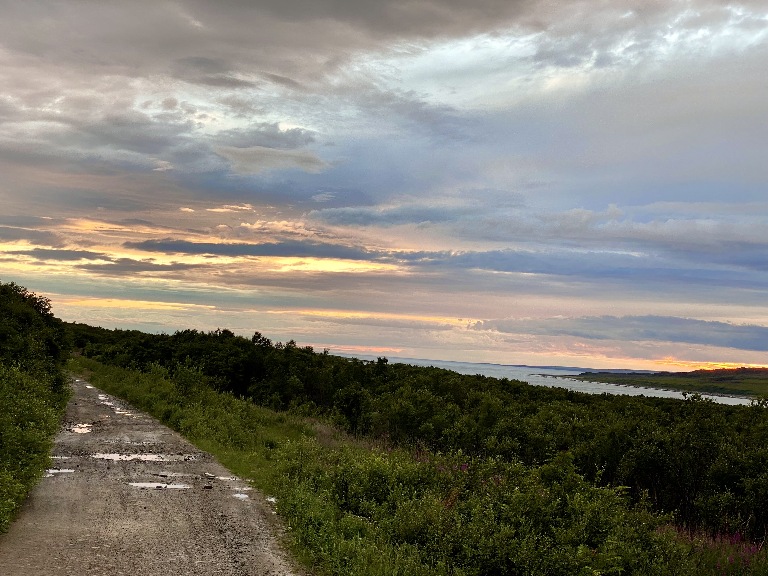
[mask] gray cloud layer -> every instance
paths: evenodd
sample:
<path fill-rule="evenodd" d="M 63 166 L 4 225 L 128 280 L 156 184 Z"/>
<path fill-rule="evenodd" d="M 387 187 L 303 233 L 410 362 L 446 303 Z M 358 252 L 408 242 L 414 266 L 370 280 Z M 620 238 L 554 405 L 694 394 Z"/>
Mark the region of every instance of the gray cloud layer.
<path fill-rule="evenodd" d="M 516 334 L 525 333 L 533 333 L 549 335 L 565 335 L 597 340 L 678 342 L 762 352 L 768 351 L 768 327 L 753 325 L 737 325 L 721 322 L 662 316 L 615 317 L 611 316 L 600 316 L 565 319 L 552 319 L 532 325 L 523 321 L 497 320 L 479 322 L 472 327 L 478 330 L 494 330 Z"/>
<path fill-rule="evenodd" d="M 768 321 L 768 310 L 760 302 L 768 284 L 768 164 L 764 160 L 768 83 L 768 11 L 760 1 L 693 0 L 689 2 L 543 2 L 489 0 L 293 1 L 23 2 L 0 0 L 0 202 L 0 235 L 6 263 L 61 265 L 88 276 L 196 281 L 214 294 L 221 277 L 235 278 L 241 290 L 271 286 L 270 306 L 279 302 L 282 288 L 300 303 L 302 294 L 341 294 L 354 284 L 357 308 L 383 310 L 383 292 L 416 293 L 432 314 L 449 317 L 467 293 L 517 312 L 516 299 L 533 295 L 581 302 L 601 293 L 609 310 L 625 294 L 664 306 L 670 296 L 681 308 L 661 317 L 595 313 L 594 319 L 581 319 L 576 303 L 566 314 L 570 321 L 508 325 L 535 337 L 571 337 L 589 340 L 635 341 L 636 337 L 764 352 L 762 327 L 740 325 Z M 215 256 L 325 258 L 396 265 L 391 276 L 300 274 L 254 278 L 246 269 L 218 269 Z M 734 322 L 704 323 L 714 305 Z M 403 330 L 421 321 L 379 319 Z M 317 297 L 312 304 L 333 309 L 340 302 Z M 149 260 L 133 259 L 131 249 L 149 255 Z M 470 336 L 486 338 L 488 328 Z"/>

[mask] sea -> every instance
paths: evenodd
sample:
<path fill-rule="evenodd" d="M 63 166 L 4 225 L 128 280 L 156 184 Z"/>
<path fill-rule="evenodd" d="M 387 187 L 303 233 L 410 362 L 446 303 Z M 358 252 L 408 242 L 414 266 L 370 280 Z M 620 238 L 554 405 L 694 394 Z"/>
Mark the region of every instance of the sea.
<path fill-rule="evenodd" d="M 621 394 L 625 395 L 685 399 L 684 395 L 681 391 L 659 388 L 650 388 L 620 384 L 589 382 L 568 378 L 586 372 L 593 372 L 598 370 L 586 368 L 551 366 L 506 365 L 498 364 L 431 360 L 393 357 L 387 356 L 389 363 L 400 363 L 418 366 L 429 366 L 451 370 L 461 374 L 472 375 L 478 374 L 491 377 L 519 380 L 533 385 L 563 388 L 570 390 L 594 394 Z M 752 399 L 736 396 L 701 394 L 702 397 L 716 403 L 732 405 L 749 405 Z M 616 370 L 612 372 L 629 373 L 650 373 L 647 371 Z M 375 357 L 356 355 L 354 356 L 367 360 L 375 360 Z"/>

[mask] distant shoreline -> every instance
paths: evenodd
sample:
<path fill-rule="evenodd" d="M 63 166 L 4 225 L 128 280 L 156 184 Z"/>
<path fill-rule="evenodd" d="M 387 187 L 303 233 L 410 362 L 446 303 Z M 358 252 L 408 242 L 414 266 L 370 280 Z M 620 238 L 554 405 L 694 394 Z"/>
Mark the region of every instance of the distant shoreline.
<path fill-rule="evenodd" d="M 706 399 L 720 403 L 734 405 L 745 405 L 759 396 L 759 393 L 751 394 L 714 388 L 696 387 L 693 382 L 689 382 L 687 387 L 670 385 L 669 379 L 679 378 L 681 373 L 659 372 L 644 370 L 613 369 L 613 370 L 558 366 L 536 366 L 435 360 L 411 358 L 387 357 L 389 363 L 398 363 L 416 366 L 431 366 L 466 375 L 482 375 L 488 377 L 523 381 L 531 385 L 544 386 L 554 386 L 561 379 L 564 388 L 578 392 L 594 394 L 627 394 L 631 391 L 643 391 L 642 395 L 683 400 L 682 393 L 699 394 Z M 343 357 L 374 361 L 378 357 L 368 357 L 343 353 Z M 584 386 L 566 386 L 567 381 Z M 654 381 L 658 378 L 666 378 L 662 384 Z"/>

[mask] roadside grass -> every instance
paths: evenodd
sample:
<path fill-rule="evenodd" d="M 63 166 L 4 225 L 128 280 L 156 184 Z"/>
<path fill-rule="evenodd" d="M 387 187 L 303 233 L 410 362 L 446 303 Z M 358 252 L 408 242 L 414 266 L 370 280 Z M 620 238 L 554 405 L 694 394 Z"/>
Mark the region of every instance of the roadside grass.
<path fill-rule="evenodd" d="M 749 548 L 749 565 L 736 570 L 722 570 L 723 561 L 728 562 L 729 549 L 704 546 L 669 529 L 670 519 L 630 505 L 622 490 L 593 486 L 578 474 L 567 452 L 542 466 L 532 467 L 493 458 L 466 457 L 460 451 L 440 455 L 424 450 L 395 449 L 335 433 L 328 424 L 256 406 L 252 402 L 212 390 L 196 370 L 180 366 L 173 374 L 157 366 L 143 373 L 105 365 L 80 357 L 70 360 L 69 369 L 87 378 L 93 385 L 122 398 L 174 428 L 264 493 L 277 498 L 277 509 L 286 526 L 292 551 L 313 573 L 339 575 L 429 575 L 482 576 L 496 574 L 566 575 L 629 574 L 647 575 L 766 574 L 767 559 L 763 549 Z"/>
<path fill-rule="evenodd" d="M 713 574 L 719 576 L 768 576 L 768 556 L 763 542 L 757 543 L 746 540 L 740 533 L 712 535 L 700 532 L 693 533 L 678 529 L 670 528 L 670 532 L 686 547 L 691 549 L 697 572 L 701 574 Z"/>
<path fill-rule="evenodd" d="M 312 427 L 300 418 L 266 409 L 227 393 L 218 392 L 203 384 L 204 377 L 195 371 L 183 367 L 176 371 L 172 379 L 165 368 L 155 366 L 147 373 L 105 365 L 83 357 L 74 357 L 67 365 L 68 370 L 87 378 L 91 384 L 130 403 L 134 406 L 152 415 L 187 438 L 200 448 L 213 454 L 231 471 L 248 479 L 268 494 L 274 494 L 279 487 L 269 465 L 274 451 L 285 442 L 313 436 Z"/>
<path fill-rule="evenodd" d="M 58 429 L 68 396 L 65 390 L 54 386 L 42 372 L 33 376 L 17 367 L 0 364 L 0 532 L 5 532 L 29 492 L 40 479 L 50 464 L 50 453 L 53 437 Z"/>

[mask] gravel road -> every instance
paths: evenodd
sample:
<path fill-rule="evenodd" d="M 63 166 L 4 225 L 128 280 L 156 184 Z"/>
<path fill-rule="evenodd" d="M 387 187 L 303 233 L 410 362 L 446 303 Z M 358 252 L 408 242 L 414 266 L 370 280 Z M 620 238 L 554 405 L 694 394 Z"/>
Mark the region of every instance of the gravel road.
<path fill-rule="evenodd" d="M 73 380 L 74 395 L 68 407 L 66 423 L 56 437 L 51 470 L 33 492 L 8 533 L 0 536 L 0 574 L 9 576 L 106 575 L 154 576 L 221 575 L 291 575 L 300 573 L 280 550 L 275 535 L 277 529 L 270 503 L 212 458 L 157 421 L 80 380 Z"/>

